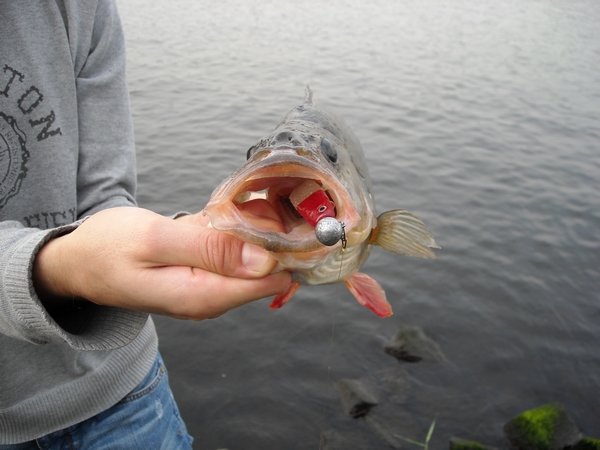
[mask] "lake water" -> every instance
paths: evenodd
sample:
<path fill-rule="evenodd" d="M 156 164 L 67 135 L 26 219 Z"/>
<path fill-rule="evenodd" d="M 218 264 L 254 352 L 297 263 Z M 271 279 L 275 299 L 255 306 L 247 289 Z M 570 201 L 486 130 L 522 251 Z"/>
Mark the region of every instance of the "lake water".
<path fill-rule="evenodd" d="M 304 287 L 282 310 L 270 311 L 267 298 L 213 320 L 196 323 L 156 317 L 162 352 L 170 371 L 174 393 L 198 449 L 318 449 L 321 432 L 337 438 L 341 448 L 382 449 L 386 432 L 422 441 L 432 420 L 437 420 L 430 447 L 445 450 L 451 435 L 504 448 L 502 425 L 522 411 L 553 401 L 561 402 L 585 434 L 600 437 L 600 25 L 599 1 L 509 0 L 503 2 L 472 0 L 332 1 L 302 0 L 119 0 L 128 46 L 128 70 L 138 152 L 139 205 L 164 214 L 202 209 L 215 186 L 245 161 L 246 149 L 275 126 L 287 111 L 302 102 L 307 83 L 313 90 L 316 103 L 344 117 L 363 144 L 373 180 L 378 212 L 403 207 L 424 219 L 443 248 L 435 261 L 402 257 L 376 248 L 362 270 L 381 282 L 395 311 L 393 317 L 382 320 L 358 304 L 344 286 Z M 379 423 L 345 416 L 333 385 L 343 378 L 392 381 L 404 371 L 408 374 L 399 390 L 388 381 L 371 416 Z M 401 363 L 382 350 L 403 324 L 419 326 L 439 344 L 448 362 Z"/>

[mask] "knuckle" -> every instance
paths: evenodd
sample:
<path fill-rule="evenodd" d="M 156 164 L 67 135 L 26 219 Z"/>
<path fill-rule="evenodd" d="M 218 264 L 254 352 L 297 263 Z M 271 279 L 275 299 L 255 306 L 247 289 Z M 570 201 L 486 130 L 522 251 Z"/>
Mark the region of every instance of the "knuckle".
<path fill-rule="evenodd" d="M 203 248 L 199 249 L 204 258 L 204 262 L 208 270 L 218 274 L 227 275 L 231 274 L 235 268 L 235 265 L 239 263 L 240 258 L 239 253 L 241 248 L 231 236 L 221 232 L 213 232 L 208 234 L 207 238 L 204 242 L 200 244 Z"/>

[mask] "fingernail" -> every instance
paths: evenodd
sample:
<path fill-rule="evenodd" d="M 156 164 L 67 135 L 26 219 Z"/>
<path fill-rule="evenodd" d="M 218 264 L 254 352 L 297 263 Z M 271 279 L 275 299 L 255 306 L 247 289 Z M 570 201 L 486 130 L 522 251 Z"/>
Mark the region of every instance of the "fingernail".
<path fill-rule="evenodd" d="M 261 248 L 251 244 L 246 243 L 243 247 L 242 252 L 242 262 L 245 267 L 249 270 L 255 272 L 264 272 L 265 266 L 270 262 L 271 258 L 267 252 Z"/>

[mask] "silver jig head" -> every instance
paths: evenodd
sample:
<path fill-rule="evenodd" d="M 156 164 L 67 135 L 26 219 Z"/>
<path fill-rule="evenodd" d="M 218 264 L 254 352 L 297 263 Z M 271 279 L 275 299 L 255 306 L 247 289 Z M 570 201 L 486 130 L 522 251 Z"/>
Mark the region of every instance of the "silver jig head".
<path fill-rule="evenodd" d="M 323 245 L 330 246 L 335 245 L 338 241 L 342 240 L 342 246 L 345 250 L 347 242 L 345 234 L 345 223 L 338 221 L 334 218 L 330 217 L 325 217 L 318 222 L 315 227 L 315 233 L 317 238 Z"/>

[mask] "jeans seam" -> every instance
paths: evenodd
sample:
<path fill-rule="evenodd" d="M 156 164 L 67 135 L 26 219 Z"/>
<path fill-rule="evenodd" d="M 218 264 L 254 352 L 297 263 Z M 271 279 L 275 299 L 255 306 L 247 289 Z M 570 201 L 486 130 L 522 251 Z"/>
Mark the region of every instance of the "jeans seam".
<path fill-rule="evenodd" d="M 122 404 L 128 403 L 139 399 L 147 395 L 155 389 L 160 383 L 163 379 L 166 373 L 166 368 L 160 364 L 158 372 L 156 376 L 151 383 L 146 386 L 142 389 L 132 394 L 128 395 L 118 403 Z"/>
<path fill-rule="evenodd" d="M 70 450 L 75 450 L 75 447 L 71 436 L 68 430 L 66 429 L 64 430 L 63 431 L 63 435 L 65 439 L 66 440 Z"/>

